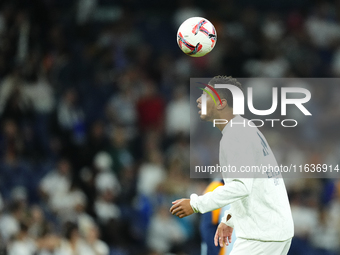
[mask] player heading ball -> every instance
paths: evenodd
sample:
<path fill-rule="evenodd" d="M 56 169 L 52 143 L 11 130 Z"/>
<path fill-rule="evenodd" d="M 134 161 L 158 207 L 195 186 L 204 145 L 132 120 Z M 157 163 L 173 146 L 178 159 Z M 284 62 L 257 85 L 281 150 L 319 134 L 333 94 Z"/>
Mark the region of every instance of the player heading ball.
<path fill-rule="evenodd" d="M 280 174 L 274 178 L 266 175 L 266 178 L 238 178 L 234 176 L 230 178 L 226 173 L 224 180 L 224 185 L 201 196 L 192 193 L 189 199 L 181 199 L 174 201 L 170 210 L 172 214 L 182 218 L 195 213 L 205 213 L 231 204 L 231 209 L 226 212 L 216 231 L 214 240 L 216 245 L 225 246 L 230 242 L 233 228 L 237 229 L 236 233 L 237 239 L 232 250 L 231 255 L 242 255 L 246 254 L 257 255 L 287 255 L 294 232 L 294 227 L 288 198 L 284 182 Z M 206 115 L 201 115 L 201 97 L 197 99 L 197 106 L 200 110 L 199 115 L 202 120 L 211 122 L 215 119 L 225 119 L 229 122 L 215 125 L 223 134 L 219 146 L 219 166 L 225 166 L 232 165 L 238 168 L 242 166 L 258 166 L 265 165 L 278 166 L 272 151 L 263 135 L 256 127 L 230 126 L 230 121 L 240 122 L 248 121 L 241 116 L 233 114 L 233 98 L 229 90 L 224 89 L 217 91 L 221 99 L 216 105 L 211 97 L 206 97 Z M 215 84 L 230 84 L 242 89 L 241 85 L 235 78 L 223 76 L 215 76 L 204 89 L 210 93 L 214 92 L 208 87 L 214 87 Z"/>

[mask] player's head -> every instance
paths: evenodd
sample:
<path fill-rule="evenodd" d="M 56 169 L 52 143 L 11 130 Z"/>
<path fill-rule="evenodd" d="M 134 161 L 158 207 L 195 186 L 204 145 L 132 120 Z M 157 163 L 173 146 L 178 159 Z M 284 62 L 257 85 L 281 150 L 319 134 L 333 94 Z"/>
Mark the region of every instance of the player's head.
<path fill-rule="evenodd" d="M 215 93 L 207 86 L 205 89 L 206 91 L 210 92 L 211 96 L 210 95 L 206 95 L 206 109 L 207 111 L 205 115 L 202 115 L 201 111 L 199 111 L 200 117 L 203 120 L 208 121 L 212 121 L 216 119 L 222 118 L 225 114 L 232 114 L 233 104 L 233 97 L 231 92 L 229 89 L 221 88 L 215 88 L 215 84 L 226 84 L 233 85 L 237 87 L 242 90 L 242 86 L 236 79 L 229 76 L 219 76 L 221 75 L 213 77 L 207 84 L 216 89 L 215 90 L 221 99 L 221 103 L 220 101 Z M 201 110 L 202 96 L 197 99 L 198 106 Z M 202 94 L 208 94 L 204 90 Z M 216 104 L 213 99 L 212 96 L 215 98 Z"/>

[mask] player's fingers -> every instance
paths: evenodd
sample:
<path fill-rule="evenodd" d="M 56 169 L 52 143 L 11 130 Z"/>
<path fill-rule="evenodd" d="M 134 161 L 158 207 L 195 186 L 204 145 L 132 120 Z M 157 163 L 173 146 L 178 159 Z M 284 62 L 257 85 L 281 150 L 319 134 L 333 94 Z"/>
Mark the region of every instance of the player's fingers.
<path fill-rule="evenodd" d="M 177 212 L 173 215 L 175 215 L 179 217 L 180 215 L 184 215 L 186 214 L 182 211 L 184 210 L 181 210 Z"/>
<path fill-rule="evenodd" d="M 179 208 L 175 208 L 172 212 L 173 215 L 177 214 L 177 213 L 182 211 L 182 208 L 178 207 Z"/>
<path fill-rule="evenodd" d="M 176 200 L 171 203 L 174 204 L 175 204 L 179 202 L 181 200 Z"/>
<path fill-rule="evenodd" d="M 172 210 L 172 214 L 174 214 L 174 215 L 181 211 L 183 211 L 182 207 L 178 207 Z"/>
<path fill-rule="evenodd" d="M 219 238 L 219 243 L 220 247 L 223 247 L 223 240 L 220 236 Z"/>
<path fill-rule="evenodd" d="M 228 237 L 225 237 L 224 240 L 224 245 L 228 246 L 229 245 L 228 241 Z"/>
<path fill-rule="evenodd" d="M 174 204 L 170 209 L 170 211 L 172 214 L 174 210 L 180 206 L 178 204 Z"/>
<path fill-rule="evenodd" d="M 183 208 L 180 207 L 174 211 L 174 215 L 178 215 L 177 216 L 181 214 L 184 214 L 185 213 L 183 209 Z"/>
<path fill-rule="evenodd" d="M 230 244 L 232 242 L 232 238 L 231 234 L 228 238 Z"/>
<path fill-rule="evenodd" d="M 219 239 L 218 230 L 217 228 L 214 238 L 214 242 L 215 246 L 218 246 L 218 237 Z"/>
<path fill-rule="evenodd" d="M 224 243 L 223 245 L 224 242 L 224 238 L 223 235 L 220 235 L 219 240 L 220 247 L 223 247 Z"/>
<path fill-rule="evenodd" d="M 178 218 L 183 218 L 187 216 L 185 213 L 182 213 L 176 216 L 180 217 Z"/>

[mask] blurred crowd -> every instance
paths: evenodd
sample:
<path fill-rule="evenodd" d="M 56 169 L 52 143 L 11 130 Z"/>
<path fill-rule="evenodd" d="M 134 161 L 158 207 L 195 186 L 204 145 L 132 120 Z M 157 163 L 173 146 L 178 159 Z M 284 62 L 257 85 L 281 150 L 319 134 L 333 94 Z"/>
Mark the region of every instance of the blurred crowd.
<path fill-rule="evenodd" d="M 168 211 L 172 201 L 180 197 L 187 197 L 194 192 L 201 194 L 209 180 L 189 179 L 189 132 L 190 126 L 189 77 L 211 77 L 219 74 L 237 77 L 336 77 L 340 76 L 340 1 L 275 1 L 272 6 L 265 1 L 201 1 L 105 0 L 1 0 L 0 5 L 0 250 L 0 254 L 19 255 L 58 255 L 199 254 L 200 244 L 197 215 L 180 220 L 172 216 Z M 287 183 L 295 224 L 295 236 L 290 254 L 340 254 L 340 183 L 335 179 L 296 179 Z M 293 160 L 304 163 L 325 162 L 340 163 L 339 120 L 340 112 L 338 91 L 326 86 L 318 90 L 322 109 L 328 109 L 327 114 L 320 113 L 315 125 L 324 120 L 333 120 L 330 125 L 317 129 L 309 129 L 306 122 L 303 130 L 314 142 L 304 146 L 297 137 L 302 134 L 270 132 L 268 139 L 282 162 Z M 176 44 L 176 31 L 180 23 L 191 16 L 205 16 L 215 25 L 218 36 L 216 48 L 204 58 L 191 58 L 182 53 Z"/>

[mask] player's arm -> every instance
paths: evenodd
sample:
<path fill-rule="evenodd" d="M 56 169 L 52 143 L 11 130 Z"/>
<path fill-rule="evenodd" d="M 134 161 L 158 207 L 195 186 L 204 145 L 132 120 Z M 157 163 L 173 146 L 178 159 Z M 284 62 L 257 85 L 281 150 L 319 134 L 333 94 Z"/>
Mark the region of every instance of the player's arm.
<path fill-rule="evenodd" d="M 201 196 L 197 196 L 196 194 L 192 194 L 190 198 L 190 203 L 195 213 L 196 212 L 204 213 L 223 207 L 246 197 L 251 193 L 254 179 L 252 173 L 242 173 L 241 172 L 242 168 L 248 166 L 252 166 L 256 164 L 255 156 L 255 152 L 250 139 L 246 136 L 239 136 L 236 138 L 230 138 L 227 145 L 222 144 L 220 148 L 221 158 L 221 165 L 230 165 L 236 169 L 237 173 L 227 173 L 227 175 L 235 177 L 230 181 L 225 183 L 225 185 L 217 188 L 213 191 Z M 249 177 L 247 178 L 239 178 L 241 174 L 242 174 L 242 177 Z"/>
<path fill-rule="evenodd" d="M 249 195 L 252 187 L 253 179 L 235 179 L 228 183 L 223 186 L 218 187 L 213 191 L 205 194 L 201 196 L 194 194 L 191 195 L 190 199 L 182 199 L 174 201 L 170 211 L 174 215 L 176 215 L 181 218 L 188 216 L 194 213 L 205 213 L 225 206 L 243 198 Z"/>
<path fill-rule="evenodd" d="M 235 179 L 228 183 L 223 186 L 216 188 L 214 191 L 206 193 L 205 195 L 199 196 L 193 193 L 190 198 L 190 203 L 195 213 L 205 213 L 216 209 L 221 208 L 243 198 L 247 197 L 250 193 L 252 188 L 253 179 Z"/>
<path fill-rule="evenodd" d="M 205 213 L 220 208 L 249 196 L 252 189 L 254 178 L 235 178 L 230 182 L 224 184 L 226 185 L 216 188 L 216 189 L 201 196 L 194 194 L 191 195 L 190 199 L 182 199 L 174 201 L 170 211 L 173 215 L 176 215 L 181 218 L 191 215 L 193 213 Z M 246 146 L 242 145 L 248 143 L 238 142 L 232 142 L 233 146 L 226 147 L 221 149 L 221 153 L 224 154 L 224 157 L 229 164 L 239 169 L 243 166 L 251 166 L 255 164 L 254 152 L 251 145 Z"/>

